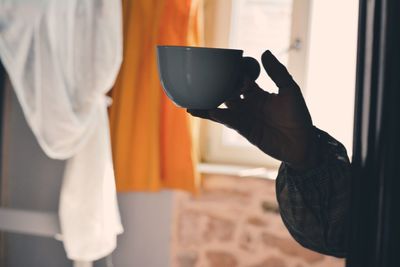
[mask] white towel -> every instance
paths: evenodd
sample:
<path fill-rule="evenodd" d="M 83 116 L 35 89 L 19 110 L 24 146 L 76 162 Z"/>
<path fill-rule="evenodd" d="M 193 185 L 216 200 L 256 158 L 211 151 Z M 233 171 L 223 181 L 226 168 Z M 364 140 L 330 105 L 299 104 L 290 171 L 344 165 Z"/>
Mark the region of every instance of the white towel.
<path fill-rule="evenodd" d="M 107 112 L 107 100 L 105 95 L 115 81 L 122 59 L 122 18 L 120 0 L 0 0 L 0 57 L 10 78 L 28 123 L 42 148 L 49 157 L 57 159 L 68 159 L 61 191 L 59 213 L 63 240 L 67 255 L 71 260 L 88 261 L 95 260 L 110 254 L 116 246 L 116 236 L 123 232 L 118 209 L 111 153 Z"/>

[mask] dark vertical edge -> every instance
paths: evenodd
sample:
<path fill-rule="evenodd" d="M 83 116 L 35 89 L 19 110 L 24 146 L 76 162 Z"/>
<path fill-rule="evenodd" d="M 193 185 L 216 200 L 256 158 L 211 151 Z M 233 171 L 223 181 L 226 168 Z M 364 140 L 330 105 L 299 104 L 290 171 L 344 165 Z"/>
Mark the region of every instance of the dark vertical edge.
<path fill-rule="evenodd" d="M 376 158 L 376 161 L 379 166 L 380 190 L 381 194 L 380 199 L 380 222 L 378 231 L 380 240 L 379 255 L 380 255 L 379 262 L 380 266 L 398 266 L 398 255 L 400 248 L 400 210 L 398 206 L 400 203 L 400 194 L 399 194 L 400 182 L 400 107 L 399 103 L 400 99 L 400 10 L 400 1 L 396 0 L 383 0 L 384 11 L 382 33 L 382 40 L 383 38 L 381 53 L 384 59 L 382 63 L 381 82 L 380 92 L 382 97 L 378 107 L 379 112 L 377 118 L 380 121 L 381 129 L 379 137 L 379 153 Z"/>
<path fill-rule="evenodd" d="M 352 200 L 350 213 L 349 230 L 349 253 L 346 266 L 351 267 L 377 267 L 376 262 L 377 259 L 376 250 L 377 237 L 376 232 L 378 221 L 378 202 L 379 196 L 378 189 L 379 181 L 373 173 L 372 162 L 375 151 L 375 126 L 376 101 L 378 70 L 379 38 L 377 38 L 377 31 L 380 27 L 379 13 L 380 5 L 380 0 L 360 0 L 359 19 L 357 60 L 356 83 L 356 96 L 354 130 L 354 138 L 352 166 Z"/>
<path fill-rule="evenodd" d="M 11 125 L 10 120 L 13 113 L 12 97 L 13 91 L 12 85 L 7 72 L 4 67 L 0 65 L 2 73 L 2 81 L 0 81 L 1 98 L 0 105 L 0 159 L 0 206 L 5 207 L 9 207 L 10 196 L 9 181 L 10 183 L 9 170 L 10 165 L 9 158 L 9 151 L 10 153 L 9 145 L 13 136 L 11 129 Z"/>
<path fill-rule="evenodd" d="M 0 60 L 0 174 L 2 174 L 3 157 L 2 152 L 3 129 L 3 119 L 4 113 L 5 85 L 6 74 L 3 66 Z M 0 199 L 1 201 L 2 188 L 2 184 L 0 181 Z M 0 201 L 0 205 L 2 204 Z M 1 176 L 0 179 L 2 178 Z"/>
<path fill-rule="evenodd" d="M 357 51 L 356 85 L 354 120 L 353 145 L 352 170 L 352 195 L 348 226 L 348 256 L 346 260 L 346 267 L 353 267 L 360 266 L 356 263 L 362 254 L 362 250 L 357 246 L 361 236 L 362 229 L 358 227 L 360 223 L 359 219 L 361 212 L 359 208 L 361 205 L 361 193 L 358 187 L 361 177 L 360 171 L 362 163 L 361 157 L 362 139 L 362 128 L 363 96 L 364 81 L 366 41 L 367 15 L 367 0 L 359 0 L 358 36 Z"/>
<path fill-rule="evenodd" d="M 354 139 L 352 200 L 350 218 L 348 267 L 385 267 L 398 266 L 398 252 L 400 248 L 400 212 L 398 208 L 400 201 L 400 153 L 400 91 L 400 29 L 399 25 L 400 13 L 400 2 L 396 0 L 360 0 L 360 9 L 358 47 L 355 122 Z"/>
<path fill-rule="evenodd" d="M 0 62 L 0 206 L 4 205 L 3 204 L 1 200 L 3 199 L 3 189 L 2 185 L 3 185 L 2 181 L 4 177 L 3 172 L 3 132 L 4 128 L 3 125 L 5 94 L 5 89 L 6 73 L 1 61 Z M 0 231 L 0 266 L 5 266 L 6 261 L 5 256 L 5 242 L 4 233 Z"/>

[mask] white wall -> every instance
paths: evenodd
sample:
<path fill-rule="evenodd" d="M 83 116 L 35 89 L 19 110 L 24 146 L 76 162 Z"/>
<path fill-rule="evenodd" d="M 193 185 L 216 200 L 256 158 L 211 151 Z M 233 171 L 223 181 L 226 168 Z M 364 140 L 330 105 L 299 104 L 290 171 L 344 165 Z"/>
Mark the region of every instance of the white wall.
<path fill-rule="evenodd" d="M 1 128 L 3 152 L 2 163 L 4 176 L 0 182 L 0 195 L 2 195 L 2 202 L 7 202 L 7 207 L 32 211 L 36 210 L 56 213 L 58 208 L 58 200 L 65 162 L 49 159 L 40 148 L 25 120 L 22 111 L 12 88 L 8 85 L 7 111 L 5 115 L 0 112 L 0 116 L 4 116 L 4 124 Z M 124 233 L 118 237 L 118 246 L 112 255 L 113 267 L 170 267 L 172 216 L 172 200 L 173 196 L 171 190 L 154 193 L 119 193 L 118 198 L 122 222 L 124 226 Z M 64 267 L 72 267 L 72 262 L 67 260 L 62 243 L 50 238 L 10 233 L 5 233 L 3 242 L 0 241 L 0 246 L 4 245 L 4 255 L 0 255 L 0 266 L 15 267 L 41 267 L 45 266 Z M 107 267 L 107 261 L 103 259 L 95 262 L 94 267 Z M 5 90 L 0 83 L 0 90 Z M 1 185 L 6 185 L 3 189 Z"/>
<path fill-rule="evenodd" d="M 312 4 L 310 41 L 308 65 L 308 72 L 306 81 L 305 96 L 306 100 L 316 126 L 326 131 L 344 144 L 351 155 L 352 147 L 355 86 L 356 54 L 358 19 L 358 0 L 314 0 Z"/>
<path fill-rule="evenodd" d="M 117 248 L 112 256 L 114 267 L 169 267 L 171 261 L 170 257 L 171 253 L 172 207 L 173 194 L 171 190 L 154 193 L 118 193 L 118 199 L 122 222 L 124 226 L 124 233 L 119 236 Z"/>

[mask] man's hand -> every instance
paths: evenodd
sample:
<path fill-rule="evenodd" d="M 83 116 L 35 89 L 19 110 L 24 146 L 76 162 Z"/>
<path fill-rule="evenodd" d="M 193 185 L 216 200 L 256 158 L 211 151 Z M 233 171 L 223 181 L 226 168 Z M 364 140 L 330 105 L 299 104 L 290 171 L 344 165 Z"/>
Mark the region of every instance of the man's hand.
<path fill-rule="evenodd" d="M 215 121 L 235 130 L 265 153 L 277 159 L 285 162 L 294 169 L 300 171 L 304 171 L 314 167 L 318 164 L 318 151 L 317 136 L 316 136 L 310 115 L 299 87 L 288 72 L 286 68 L 274 57 L 270 51 L 266 51 L 262 56 L 262 63 L 268 75 L 272 79 L 279 89 L 279 94 L 272 94 L 267 92 L 262 89 L 253 81 L 245 79 L 242 91 L 242 95 L 243 99 L 239 96 L 226 102 L 227 109 L 199 110 L 188 110 L 189 113 L 194 116 Z"/>

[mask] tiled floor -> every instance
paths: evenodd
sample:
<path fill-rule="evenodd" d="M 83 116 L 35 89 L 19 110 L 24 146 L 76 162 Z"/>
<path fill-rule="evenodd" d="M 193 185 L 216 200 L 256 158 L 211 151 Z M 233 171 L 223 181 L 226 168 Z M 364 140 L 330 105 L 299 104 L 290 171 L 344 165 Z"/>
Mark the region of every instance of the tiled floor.
<path fill-rule="evenodd" d="M 283 224 L 277 210 L 277 203 L 275 197 L 275 180 L 252 178 L 243 178 L 231 176 L 215 175 L 209 175 L 204 178 L 203 190 L 199 196 L 192 196 L 183 192 L 176 192 L 174 203 L 174 215 L 172 247 L 172 267 L 179 267 L 304 267 L 308 266 L 323 267 L 344 267 L 344 260 L 326 256 L 313 252 L 300 246 L 289 234 Z"/>

